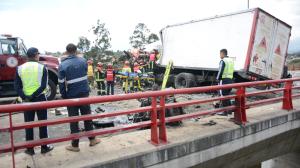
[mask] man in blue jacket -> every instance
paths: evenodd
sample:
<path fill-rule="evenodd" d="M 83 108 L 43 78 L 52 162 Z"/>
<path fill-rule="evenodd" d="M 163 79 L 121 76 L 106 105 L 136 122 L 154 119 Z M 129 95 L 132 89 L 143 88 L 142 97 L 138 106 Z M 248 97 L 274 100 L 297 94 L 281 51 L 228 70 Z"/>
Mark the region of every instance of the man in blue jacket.
<path fill-rule="evenodd" d="M 32 47 L 27 50 L 28 61 L 17 68 L 16 74 L 15 85 L 15 89 L 24 102 L 37 102 L 46 101 L 45 90 L 47 85 L 48 77 L 48 72 L 46 67 L 42 64 L 38 63 L 39 57 L 39 52 L 37 48 Z M 34 120 L 36 112 L 38 120 L 47 120 L 47 109 L 43 109 L 41 110 L 33 110 L 24 112 L 24 118 L 25 122 L 30 122 Z M 33 128 L 26 128 L 26 141 L 30 141 L 34 139 L 34 135 Z M 47 126 L 39 127 L 39 132 L 40 138 L 48 138 Z M 41 145 L 41 153 L 46 153 L 53 150 L 53 146 L 47 145 Z M 25 151 L 26 154 L 31 155 L 35 155 L 34 148 L 27 148 Z"/>
<path fill-rule="evenodd" d="M 76 56 L 77 51 L 77 47 L 73 44 L 68 44 L 66 47 L 68 57 L 63 60 L 59 67 L 59 87 L 62 98 L 66 99 L 77 98 L 83 98 L 89 96 L 89 88 L 87 76 L 87 60 L 82 57 Z M 67 107 L 69 116 L 79 116 L 79 109 L 81 114 L 82 115 L 86 115 L 91 114 L 91 110 L 90 105 L 83 105 L 77 106 Z M 65 148 L 70 151 L 76 152 L 80 152 L 79 145 L 79 138 L 72 141 L 72 145 Z M 79 129 L 78 122 L 71 122 L 70 125 L 71 133 L 78 133 Z M 92 120 L 85 120 L 84 123 L 85 131 L 89 131 L 93 130 Z M 89 137 L 90 142 L 90 146 L 94 146 L 100 142 L 100 140 L 93 137 Z"/>

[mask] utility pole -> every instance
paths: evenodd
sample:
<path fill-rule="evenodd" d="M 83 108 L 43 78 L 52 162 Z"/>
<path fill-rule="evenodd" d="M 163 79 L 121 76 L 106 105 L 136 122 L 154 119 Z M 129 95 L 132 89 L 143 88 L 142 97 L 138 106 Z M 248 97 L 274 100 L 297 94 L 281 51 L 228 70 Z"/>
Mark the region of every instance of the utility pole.
<path fill-rule="evenodd" d="M 249 10 L 249 0 L 247 0 L 247 7 Z"/>

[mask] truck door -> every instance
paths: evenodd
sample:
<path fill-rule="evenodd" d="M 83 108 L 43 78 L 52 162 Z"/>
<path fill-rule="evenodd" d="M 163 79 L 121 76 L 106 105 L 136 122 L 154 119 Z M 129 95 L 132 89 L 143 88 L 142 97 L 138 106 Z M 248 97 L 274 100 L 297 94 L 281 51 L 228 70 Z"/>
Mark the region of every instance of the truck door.
<path fill-rule="evenodd" d="M 271 79 L 279 79 L 282 77 L 283 71 L 289 39 L 290 37 L 291 27 L 275 18 L 270 15 L 260 11 L 258 17 L 253 47 L 252 51 L 250 64 L 249 68 L 249 72 Z"/>
<path fill-rule="evenodd" d="M 273 37 L 275 29 L 273 28 L 275 28 L 274 23 L 275 25 L 276 20 L 270 16 L 262 12 L 259 12 L 256 30 L 254 37 L 254 43 L 252 51 L 251 59 L 249 68 L 249 72 L 268 78 L 271 78 L 270 74 L 271 68 L 270 57 L 272 50 Z"/>
<path fill-rule="evenodd" d="M 18 40 L 15 38 L 10 38 L 6 39 L 0 39 L 0 65 L 0 80 L 3 81 L 15 80 L 16 67 L 19 65 L 23 64 L 26 60 L 26 50 L 24 50 L 24 46 L 23 45 L 19 47 L 18 46 Z"/>
<path fill-rule="evenodd" d="M 275 31 L 274 38 L 271 55 L 270 57 L 271 69 L 270 76 L 271 74 L 271 79 L 278 79 L 282 78 L 283 73 L 284 69 L 284 65 L 286 61 L 286 56 L 289 40 L 291 32 L 291 27 L 290 27 L 283 23 L 278 21 L 276 21 Z"/>

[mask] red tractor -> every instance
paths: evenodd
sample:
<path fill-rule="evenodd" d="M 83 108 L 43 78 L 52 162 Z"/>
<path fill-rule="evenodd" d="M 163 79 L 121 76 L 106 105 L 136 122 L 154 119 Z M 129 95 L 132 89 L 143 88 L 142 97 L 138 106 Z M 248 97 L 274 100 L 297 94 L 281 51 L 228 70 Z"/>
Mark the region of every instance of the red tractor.
<path fill-rule="evenodd" d="M 13 37 L 10 35 L 0 35 L 0 97 L 4 97 L 15 96 L 18 94 L 14 89 L 14 82 L 16 70 L 17 66 L 21 65 L 27 61 L 26 51 L 27 51 L 22 39 L 17 37 Z M 48 78 L 47 93 L 46 93 L 48 100 L 53 100 L 55 97 L 57 92 L 58 76 L 58 72 L 59 60 L 57 57 L 44 55 L 40 55 L 39 62 L 47 66 L 48 70 Z"/>

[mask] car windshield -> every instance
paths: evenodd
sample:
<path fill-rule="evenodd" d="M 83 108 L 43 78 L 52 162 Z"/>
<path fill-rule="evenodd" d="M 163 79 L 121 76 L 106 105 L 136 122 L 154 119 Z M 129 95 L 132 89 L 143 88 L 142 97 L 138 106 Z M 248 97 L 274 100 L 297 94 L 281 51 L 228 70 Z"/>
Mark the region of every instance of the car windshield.
<path fill-rule="evenodd" d="M 17 42 L 15 40 L 7 39 L 0 39 L 1 48 L 0 50 L 0 54 L 15 54 L 16 52 L 17 46 Z"/>

